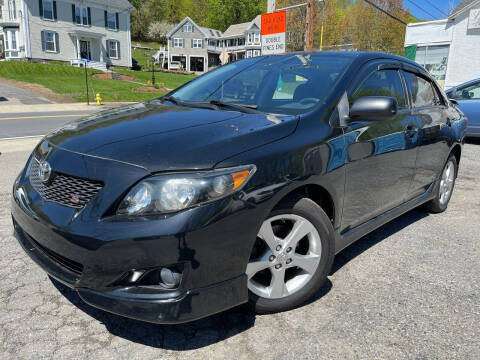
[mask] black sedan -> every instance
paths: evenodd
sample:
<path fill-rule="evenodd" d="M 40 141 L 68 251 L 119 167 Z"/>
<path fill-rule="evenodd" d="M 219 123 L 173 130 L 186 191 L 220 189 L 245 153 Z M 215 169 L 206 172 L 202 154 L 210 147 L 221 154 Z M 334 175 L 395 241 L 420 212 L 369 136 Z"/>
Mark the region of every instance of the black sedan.
<path fill-rule="evenodd" d="M 446 209 L 451 197 L 460 161 L 466 121 L 424 69 L 404 58 L 374 53 L 321 53 L 298 53 L 245 59 L 216 69 L 157 100 L 103 112 L 75 121 L 45 137 L 33 152 L 13 187 L 12 214 L 16 236 L 28 255 L 55 279 L 75 289 L 84 301 L 96 307 L 125 316 L 157 323 L 188 322 L 248 302 L 257 313 L 285 311 L 301 304 L 314 295 L 325 282 L 335 255 L 354 241 L 396 217 L 420 205 L 438 214 Z"/>

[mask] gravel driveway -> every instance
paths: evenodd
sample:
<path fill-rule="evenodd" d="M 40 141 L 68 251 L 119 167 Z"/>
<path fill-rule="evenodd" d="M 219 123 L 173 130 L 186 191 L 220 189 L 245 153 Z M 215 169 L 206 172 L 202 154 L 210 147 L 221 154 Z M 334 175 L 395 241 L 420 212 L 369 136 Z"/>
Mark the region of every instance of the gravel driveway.
<path fill-rule="evenodd" d="M 15 175 L 23 165 L 31 146 L 0 142 L 0 222 L 0 359 L 22 358 L 158 359 L 251 358 L 278 359 L 480 359 L 480 142 L 467 144 L 464 149 L 458 181 L 448 212 L 438 215 L 431 215 L 420 210 L 414 210 L 362 239 L 338 255 L 328 282 L 312 302 L 293 311 L 274 315 L 254 316 L 239 308 L 189 324 L 173 326 L 154 325 L 127 319 L 95 309 L 83 303 L 74 292 L 52 280 L 30 260 L 13 237 L 9 206 L 9 192 Z"/>

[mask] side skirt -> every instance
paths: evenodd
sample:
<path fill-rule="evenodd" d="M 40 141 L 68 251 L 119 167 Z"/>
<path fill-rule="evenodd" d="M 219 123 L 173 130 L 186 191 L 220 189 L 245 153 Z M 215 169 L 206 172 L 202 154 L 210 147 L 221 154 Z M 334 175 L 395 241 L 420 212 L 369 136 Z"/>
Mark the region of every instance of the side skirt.
<path fill-rule="evenodd" d="M 336 241 L 335 254 L 337 254 L 344 249 L 362 237 L 394 219 L 430 200 L 434 197 L 434 191 L 437 187 L 437 180 L 431 184 L 425 193 L 402 204 L 354 228 L 349 230 L 343 234 L 339 234 Z"/>

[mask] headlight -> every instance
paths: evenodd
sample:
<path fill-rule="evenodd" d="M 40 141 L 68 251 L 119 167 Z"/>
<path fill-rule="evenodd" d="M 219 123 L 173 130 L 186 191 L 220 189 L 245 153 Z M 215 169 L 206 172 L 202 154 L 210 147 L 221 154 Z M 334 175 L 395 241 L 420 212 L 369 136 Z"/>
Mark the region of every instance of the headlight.
<path fill-rule="evenodd" d="M 201 173 L 179 174 L 172 174 L 155 176 L 145 179 L 132 188 L 122 201 L 118 207 L 117 214 L 122 215 L 143 215 L 175 212 L 223 198 L 241 189 L 247 182 L 254 173 L 257 168 L 253 165 L 217 170 Z"/>

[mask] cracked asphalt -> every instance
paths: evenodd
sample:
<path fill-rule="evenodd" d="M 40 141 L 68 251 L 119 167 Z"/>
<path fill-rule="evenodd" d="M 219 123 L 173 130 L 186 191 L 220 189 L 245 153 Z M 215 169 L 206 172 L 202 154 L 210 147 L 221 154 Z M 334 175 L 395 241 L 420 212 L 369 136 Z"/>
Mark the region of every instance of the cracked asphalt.
<path fill-rule="evenodd" d="M 241 307 L 193 323 L 173 326 L 154 325 L 124 318 L 93 308 L 83 303 L 73 291 L 52 280 L 28 258 L 12 235 L 9 200 L 11 185 L 37 140 L 0 141 L 0 243 L 0 359 L 74 359 L 81 358 L 104 359 L 207 359 L 224 358 L 247 359 L 480 359 L 480 141 L 468 143 L 464 148 L 459 176 L 449 209 L 444 214 L 432 215 L 420 210 L 414 210 L 366 236 L 338 255 L 328 282 L 311 302 L 293 311 L 273 315 L 253 316 Z"/>

